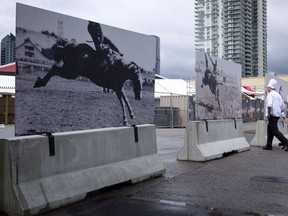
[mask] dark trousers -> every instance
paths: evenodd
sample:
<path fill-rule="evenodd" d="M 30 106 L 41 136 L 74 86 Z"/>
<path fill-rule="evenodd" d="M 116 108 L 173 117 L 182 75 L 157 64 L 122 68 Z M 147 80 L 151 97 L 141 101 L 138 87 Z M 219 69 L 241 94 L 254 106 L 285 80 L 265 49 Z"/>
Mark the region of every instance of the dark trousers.
<path fill-rule="evenodd" d="M 279 117 L 275 117 L 271 116 L 270 117 L 268 120 L 267 135 L 267 147 L 272 147 L 272 143 L 274 136 L 284 145 L 288 145 L 288 139 L 286 139 L 284 135 L 279 131 L 277 123 L 278 123 Z"/>

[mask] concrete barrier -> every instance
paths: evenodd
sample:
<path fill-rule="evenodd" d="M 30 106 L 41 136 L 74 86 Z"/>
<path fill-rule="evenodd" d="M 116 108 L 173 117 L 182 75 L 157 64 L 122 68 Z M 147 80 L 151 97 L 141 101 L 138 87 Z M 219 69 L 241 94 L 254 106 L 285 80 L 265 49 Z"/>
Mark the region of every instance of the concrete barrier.
<path fill-rule="evenodd" d="M 268 121 L 264 120 L 258 120 L 256 124 L 256 128 L 255 135 L 251 141 L 250 144 L 252 146 L 257 146 L 261 147 L 266 146 L 267 142 L 267 129 Z M 278 126 L 279 132 L 280 130 L 287 139 L 288 137 L 288 126 L 283 120 L 279 120 L 278 122 Z M 273 139 L 272 145 L 275 146 L 279 146 L 280 142 L 275 136 Z"/>
<path fill-rule="evenodd" d="M 179 153 L 178 154 L 178 160 L 205 161 L 223 157 L 224 153 L 239 152 L 250 150 L 250 145 L 246 140 L 243 134 L 243 120 L 232 120 L 219 120 L 197 121 L 192 121 L 188 122 L 186 127 L 184 144 Z"/>
<path fill-rule="evenodd" d="M 50 136 L 50 142 L 47 137 L 38 135 L 9 138 L 10 139 L 0 139 L 0 209 L 10 215 L 16 216 L 21 215 L 34 215 L 76 202 L 85 198 L 87 193 L 102 188 L 124 182 L 130 181 L 134 183 L 164 174 L 165 170 L 161 160 L 157 154 L 156 137 L 156 129 L 154 125 L 140 125 L 136 128 L 130 127 L 108 128 L 73 132 L 55 133 L 54 138 Z"/>

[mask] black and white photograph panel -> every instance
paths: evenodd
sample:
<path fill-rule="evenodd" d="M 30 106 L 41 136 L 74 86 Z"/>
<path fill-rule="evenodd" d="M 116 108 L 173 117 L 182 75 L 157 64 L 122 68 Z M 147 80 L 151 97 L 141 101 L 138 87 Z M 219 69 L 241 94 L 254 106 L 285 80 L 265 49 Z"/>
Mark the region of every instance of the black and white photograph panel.
<path fill-rule="evenodd" d="M 206 53 L 197 51 L 196 54 L 196 62 L 195 66 L 196 78 L 196 90 L 195 117 L 197 120 L 204 119 L 218 119 L 241 118 L 241 65 L 236 63 L 215 57 Z"/>
<path fill-rule="evenodd" d="M 147 124 L 154 124 L 154 80 L 159 55 L 156 51 L 159 42 L 159 38 L 118 28 L 49 11 L 17 3 L 16 10 L 16 60 L 17 64 L 16 81 L 15 136 L 23 135 L 72 131 L 89 129 Z"/>

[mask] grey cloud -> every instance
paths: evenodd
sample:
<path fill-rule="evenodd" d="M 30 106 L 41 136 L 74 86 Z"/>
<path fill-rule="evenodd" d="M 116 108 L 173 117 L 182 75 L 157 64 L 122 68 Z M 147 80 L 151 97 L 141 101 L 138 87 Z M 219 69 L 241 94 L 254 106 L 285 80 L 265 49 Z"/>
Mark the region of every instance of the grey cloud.
<path fill-rule="evenodd" d="M 18 2 L 84 19 L 92 20 L 104 24 L 149 35 L 155 35 L 160 37 L 161 45 L 161 75 L 173 78 L 181 78 L 185 79 L 194 73 L 194 11 L 194 1 L 188 0 L 177 1 L 173 0 L 147 0 L 143 1 L 125 0 L 119 1 L 111 0 L 99 1 L 81 0 L 80 4 L 78 0 L 65 0 L 61 1 L 55 0 L 40 1 L 30 0 L 18 0 Z M 286 52 L 288 45 L 288 30 L 284 24 L 288 14 L 288 1 L 280 0 L 268 0 L 268 65 L 268 70 L 278 73 L 286 73 L 287 64 L 288 60 Z M 16 0 L 3 1 L 0 10 L 1 18 L 0 23 L 1 27 L 0 34 L 1 39 L 9 33 L 15 33 L 15 22 Z"/>
<path fill-rule="evenodd" d="M 268 15 L 267 20 L 268 24 L 268 72 L 274 72 L 280 74 L 287 74 L 288 62 L 288 56 L 286 50 L 288 46 L 288 34 L 286 26 L 282 24 L 284 24 L 284 20 L 287 20 L 287 16 L 288 2 L 281 0 L 271 0 L 267 2 L 268 10 Z"/>

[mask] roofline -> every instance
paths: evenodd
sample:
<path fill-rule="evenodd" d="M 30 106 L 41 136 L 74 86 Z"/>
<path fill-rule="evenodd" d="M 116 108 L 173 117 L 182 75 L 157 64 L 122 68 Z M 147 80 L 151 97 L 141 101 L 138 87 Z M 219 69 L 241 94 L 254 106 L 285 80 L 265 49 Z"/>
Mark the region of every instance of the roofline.
<path fill-rule="evenodd" d="M 167 78 L 158 74 L 155 74 L 155 79 L 167 79 Z"/>
<path fill-rule="evenodd" d="M 13 63 L 9 63 L 4 65 L 0 65 L 0 71 L 1 69 L 2 68 L 15 65 L 15 62 L 11 62 Z"/>

